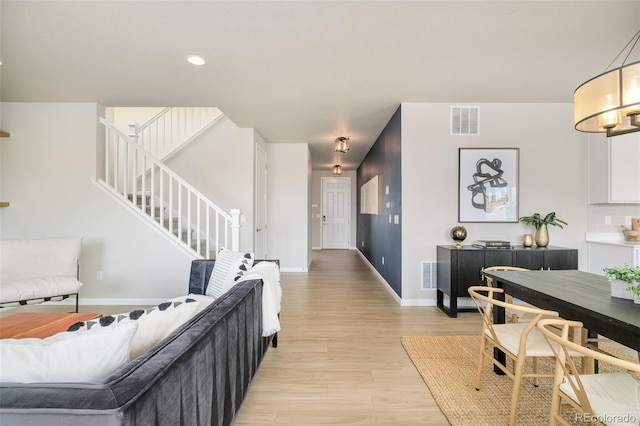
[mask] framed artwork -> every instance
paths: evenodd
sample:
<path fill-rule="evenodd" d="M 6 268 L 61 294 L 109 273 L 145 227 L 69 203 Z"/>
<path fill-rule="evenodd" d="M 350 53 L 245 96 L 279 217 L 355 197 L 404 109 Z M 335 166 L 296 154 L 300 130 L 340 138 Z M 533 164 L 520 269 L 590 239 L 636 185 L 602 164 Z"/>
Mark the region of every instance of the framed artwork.
<path fill-rule="evenodd" d="M 519 148 L 459 148 L 458 222 L 518 222 L 518 187 L 519 165 Z"/>
<path fill-rule="evenodd" d="M 379 175 L 376 175 L 368 181 L 361 186 L 361 214 L 379 214 Z"/>

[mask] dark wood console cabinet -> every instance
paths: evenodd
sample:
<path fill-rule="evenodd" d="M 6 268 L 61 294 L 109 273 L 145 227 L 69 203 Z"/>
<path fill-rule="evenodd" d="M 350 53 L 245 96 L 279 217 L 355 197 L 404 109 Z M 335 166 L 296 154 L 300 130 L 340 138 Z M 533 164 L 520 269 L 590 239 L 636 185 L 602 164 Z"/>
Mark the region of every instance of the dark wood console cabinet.
<path fill-rule="evenodd" d="M 468 297 L 468 287 L 475 285 L 485 285 L 481 272 L 483 268 L 491 266 L 516 266 L 531 269 L 578 269 L 578 250 L 560 247 L 532 248 L 516 247 L 512 249 L 486 249 L 467 246 L 456 248 L 452 245 L 446 246 L 437 246 L 437 306 L 448 315 L 453 318 L 457 318 L 457 312 L 465 310 L 475 310 L 475 308 L 458 309 L 457 297 Z M 445 307 L 445 296 L 447 296 L 449 304 Z"/>

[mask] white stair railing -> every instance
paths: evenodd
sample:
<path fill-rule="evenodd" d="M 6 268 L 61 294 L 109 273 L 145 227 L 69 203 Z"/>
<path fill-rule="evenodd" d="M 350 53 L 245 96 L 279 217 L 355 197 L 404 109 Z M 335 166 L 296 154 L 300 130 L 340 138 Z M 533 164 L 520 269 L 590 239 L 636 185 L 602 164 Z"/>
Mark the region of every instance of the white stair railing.
<path fill-rule="evenodd" d="M 224 247 L 239 251 L 239 221 L 240 211 L 234 208 L 229 214 L 218 207 L 133 140 L 104 119 L 99 118 L 105 129 L 105 166 L 104 179 L 97 180 L 114 195 L 146 217 L 167 235 L 185 244 L 188 249 L 203 258 L 212 258 L 218 250 Z"/>
<path fill-rule="evenodd" d="M 141 126 L 135 123 L 129 125 L 129 136 L 150 153 L 157 158 L 164 160 L 177 152 L 188 142 L 200 134 L 224 115 L 217 107 L 172 107 L 165 108 Z"/>

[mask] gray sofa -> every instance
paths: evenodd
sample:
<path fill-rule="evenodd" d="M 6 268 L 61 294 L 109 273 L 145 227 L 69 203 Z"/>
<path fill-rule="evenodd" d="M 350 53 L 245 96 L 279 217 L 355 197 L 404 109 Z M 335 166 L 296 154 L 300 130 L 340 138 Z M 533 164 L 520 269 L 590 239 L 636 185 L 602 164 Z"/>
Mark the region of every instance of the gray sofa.
<path fill-rule="evenodd" d="M 54 425 L 77 426 L 128 425 L 132 426 L 153 425 L 231 425 L 261 361 L 273 337 L 262 337 L 261 316 L 262 280 L 249 280 L 238 284 L 148 352 L 132 361 L 101 384 L 85 383 L 34 383 L 28 384 L 0 383 L 0 425 Z M 203 294 L 213 267 L 212 260 L 194 260 L 191 266 L 189 293 Z"/>

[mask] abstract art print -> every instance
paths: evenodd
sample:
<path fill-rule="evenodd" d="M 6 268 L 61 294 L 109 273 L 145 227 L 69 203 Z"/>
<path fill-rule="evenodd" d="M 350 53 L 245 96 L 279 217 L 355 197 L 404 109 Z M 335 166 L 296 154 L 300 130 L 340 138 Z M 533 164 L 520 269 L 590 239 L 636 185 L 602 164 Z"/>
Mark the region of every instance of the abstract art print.
<path fill-rule="evenodd" d="M 459 175 L 458 204 L 459 222 L 518 222 L 518 182 L 519 148 L 459 148 Z"/>

